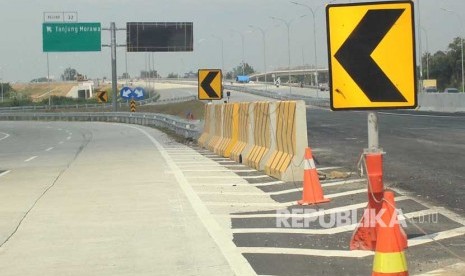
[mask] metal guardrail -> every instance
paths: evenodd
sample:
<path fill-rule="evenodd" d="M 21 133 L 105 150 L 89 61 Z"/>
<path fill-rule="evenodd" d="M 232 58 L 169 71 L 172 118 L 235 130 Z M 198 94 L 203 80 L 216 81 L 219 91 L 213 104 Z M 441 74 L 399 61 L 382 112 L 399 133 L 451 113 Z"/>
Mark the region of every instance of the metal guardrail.
<path fill-rule="evenodd" d="M 112 104 L 107 103 L 103 104 L 84 104 L 62 105 L 50 105 L 26 106 L 4 107 L 0 107 L 0 112 L 17 111 L 33 111 L 47 110 L 70 109 L 80 109 L 84 108 L 86 109 L 91 108 L 100 109 L 111 108 Z M 151 104 L 156 105 L 172 103 L 182 102 L 196 99 L 196 96 L 190 95 L 192 96 L 179 97 L 161 100 L 155 101 L 154 98 L 147 99 L 137 102 L 137 106 Z M 118 107 L 128 106 L 130 104 L 127 102 L 119 102 Z"/>
<path fill-rule="evenodd" d="M 0 120 L 36 121 L 79 121 L 102 122 L 109 122 L 120 123 L 137 124 L 146 126 L 166 128 L 172 130 L 177 134 L 187 138 L 197 139 L 201 132 L 199 121 L 195 123 L 191 121 L 187 121 L 175 116 L 163 114 L 150 113 L 108 112 L 79 112 L 53 113 L 37 112 L 17 113 L 13 112 L 7 113 L 0 113 Z"/>
<path fill-rule="evenodd" d="M 224 89 L 244 92 L 260 96 L 265 97 L 281 100 L 303 100 L 306 104 L 323 107 L 327 108 L 331 105 L 329 99 L 320 99 L 312 97 L 297 95 L 282 95 L 262 90 L 255 89 L 247 87 L 241 86 L 224 85 Z"/>

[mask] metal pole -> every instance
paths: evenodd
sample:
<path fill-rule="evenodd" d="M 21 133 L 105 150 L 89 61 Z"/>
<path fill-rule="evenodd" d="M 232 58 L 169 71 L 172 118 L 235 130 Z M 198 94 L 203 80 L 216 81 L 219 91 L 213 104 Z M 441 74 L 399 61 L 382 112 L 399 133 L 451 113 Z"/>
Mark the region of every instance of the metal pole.
<path fill-rule="evenodd" d="M 259 30 L 262 32 L 263 45 L 264 65 L 265 77 L 264 75 L 265 85 L 265 91 L 269 90 L 268 89 L 267 78 L 267 71 L 266 54 L 266 42 L 265 31 L 262 29 Z"/>
<path fill-rule="evenodd" d="M 370 152 L 378 152 L 380 151 L 379 146 L 379 138 L 378 121 L 378 117 L 376 112 L 372 111 L 368 113 L 368 149 L 366 149 Z"/>
<path fill-rule="evenodd" d="M 128 74 L 128 69 L 127 54 L 127 48 L 125 51 L 125 65 L 126 81 L 126 85 L 128 82 L 129 77 Z"/>
<path fill-rule="evenodd" d="M 245 54 L 244 34 L 240 33 L 242 42 L 242 74 L 244 77 L 245 73 L 245 62 L 244 58 Z"/>
<path fill-rule="evenodd" d="M 317 51 L 316 30 L 316 26 L 315 11 L 314 13 L 313 9 L 310 9 L 311 12 L 313 17 L 313 26 L 314 44 L 314 53 L 315 71 L 315 85 L 317 89 L 317 99 L 319 99 L 318 79 L 318 74 L 317 55 Z"/>
<path fill-rule="evenodd" d="M 116 53 L 116 31 L 115 22 L 111 22 L 110 28 L 111 36 L 111 55 L 112 75 L 112 87 L 113 95 L 112 99 L 113 111 L 117 113 L 117 82 Z"/>
<path fill-rule="evenodd" d="M 463 36 L 461 39 L 461 65 L 462 81 L 462 92 L 465 92 L 465 85 L 464 78 L 465 80 L 464 69 L 464 51 L 463 40 Z"/>
<path fill-rule="evenodd" d="M 224 42 L 222 38 L 218 36 L 214 35 L 212 35 L 212 37 L 220 41 L 221 45 L 221 60 L 222 64 L 221 68 L 223 72 L 223 80 L 225 76 L 224 67 Z"/>
<path fill-rule="evenodd" d="M 422 56 L 422 43 L 420 30 L 421 26 L 421 20 L 420 5 L 420 1 L 417 1 L 418 9 L 418 32 L 417 32 L 419 35 L 419 58 L 420 56 L 419 62 L 420 76 L 419 74 L 420 80 L 420 91 L 423 91 L 423 74 L 422 63 L 423 65 Z"/>
<path fill-rule="evenodd" d="M 289 91 L 289 95 L 292 95 L 291 75 L 291 71 L 290 73 L 291 67 L 291 60 L 290 43 L 290 22 L 286 22 L 288 33 L 288 77 Z"/>
<path fill-rule="evenodd" d="M 3 104 L 4 100 L 4 96 L 3 83 L 3 68 L 0 68 L 1 72 L 2 72 L 0 80 L 1 80 L 1 101 Z"/>
<path fill-rule="evenodd" d="M 50 86 L 49 81 L 50 83 L 49 68 L 49 54 L 48 51 L 46 56 L 47 58 L 47 82 L 49 85 L 49 99 L 48 97 L 49 102 L 49 106 L 51 106 L 51 95 Z M 3 91 L 2 93 L 2 102 L 3 100 Z"/>
<path fill-rule="evenodd" d="M 425 28 L 421 27 L 421 29 L 424 33 L 426 42 L 426 54 L 427 52 L 426 59 L 426 74 L 428 80 L 429 78 L 429 47 L 428 36 L 427 32 Z"/>

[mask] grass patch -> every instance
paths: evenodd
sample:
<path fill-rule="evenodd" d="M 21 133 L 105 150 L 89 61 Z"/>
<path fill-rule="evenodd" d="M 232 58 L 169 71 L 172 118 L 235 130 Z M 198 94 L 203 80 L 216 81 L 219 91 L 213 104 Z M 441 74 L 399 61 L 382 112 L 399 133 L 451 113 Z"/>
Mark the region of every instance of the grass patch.
<path fill-rule="evenodd" d="M 195 100 L 185 102 L 168 104 L 158 105 L 151 105 L 137 106 L 137 111 L 147 113 L 157 113 L 168 114 L 177 116 L 181 118 L 186 118 L 186 116 L 189 112 L 193 112 L 194 119 L 204 119 L 204 111 L 205 105 L 202 101 Z M 126 111 L 130 111 L 127 108 Z"/>
<path fill-rule="evenodd" d="M 200 119 L 203 120 L 204 116 L 204 108 L 205 104 L 203 102 L 196 100 L 192 100 L 190 101 L 177 103 L 158 105 L 151 105 L 137 106 L 136 112 L 143 113 L 156 113 L 167 114 L 177 116 L 181 118 L 186 118 L 187 112 L 192 112 L 196 120 Z M 49 110 L 46 112 L 111 112 L 112 108 L 81 108 L 77 109 L 57 109 Z M 118 106 L 118 111 L 125 112 L 129 112 L 130 110 L 128 106 L 119 108 Z"/>

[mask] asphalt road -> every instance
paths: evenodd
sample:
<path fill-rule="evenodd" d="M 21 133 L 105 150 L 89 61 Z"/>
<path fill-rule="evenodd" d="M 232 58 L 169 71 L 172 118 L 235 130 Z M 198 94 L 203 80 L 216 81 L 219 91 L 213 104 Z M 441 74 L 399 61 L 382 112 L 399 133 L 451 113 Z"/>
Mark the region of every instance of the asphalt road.
<path fill-rule="evenodd" d="M 244 259 L 239 253 L 223 255 L 220 246 L 233 243 L 221 237 L 222 233 L 214 232 L 217 228 L 201 220 L 210 220 L 210 214 L 199 214 L 204 206 L 195 202 L 196 195 L 190 192 L 188 187 L 180 185 L 178 181 L 183 178 L 171 157 L 179 149 L 189 151 L 188 147 L 177 144 L 159 131 L 148 128 L 121 124 L 99 123 L 25 122 L 0 122 L 0 275 L 233 275 L 233 271 L 224 256 L 230 259 Z"/>
<path fill-rule="evenodd" d="M 384 157 L 384 173 L 386 186 L 403 188 L 416 196 L 434 202 L 438 205 L 447 207 L 458 213 L 465 215 L 465 170 L 465 114 L 424 113 L 424 112 L 378 111 L 379 120 L 380 145 L 386 153 Z M 367 112 L 343 111 L 334 112 L 321 109 L 309 108 L 307 114 L 309 143 L 311 147 L 323 148 L 327 150 L 315 154 L 320 162 L 343 166 L 350 169 L 355 170 L 360 156 L 367 144 Z"/>

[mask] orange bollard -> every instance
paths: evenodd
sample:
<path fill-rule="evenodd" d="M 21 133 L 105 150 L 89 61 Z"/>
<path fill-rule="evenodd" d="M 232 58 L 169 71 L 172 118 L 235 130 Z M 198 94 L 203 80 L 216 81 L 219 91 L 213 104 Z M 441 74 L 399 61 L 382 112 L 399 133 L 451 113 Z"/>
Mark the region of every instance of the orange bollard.
<path fill-rule="evenodd" d="M 384 192 L 384 200 L 382 206 L 381 213 L 382 211 L 381 220 L 377 222 L 378 235 L 377 239 L 376 250 L 373 263 L 373 269 L 372 276 L 408 276 L 407 261 L 403 251 L 407 246 L 407 238 L 404 231 L 400 226 L 397 217 L 397 212 L 395 208 L 394 192 L 388 190 Z"/>
<path fill-rule="evenodd" d="M 308 146 L 305 150 L 304 171 L 303 188 L 302 199 L 297 202 L 300 205 L 309 205 L 327 202 L 331 200 L 324 197 L 323 192 L 321 186 L 315 164 L 312 155 L 311 149 Z"/>
<path fill-rule="evenodd" d="M 352 236 L 350 243 L 350 250 L 375 250 L 377 237 L 375 217 L 379 212 L 381 208 L 384 188 L 383 181 L 382 153 L 367 153 L 365 155 L 367 166 L 367 174 L 369 182 L 368 189 L 368 204 L 363 216 Z"/>

